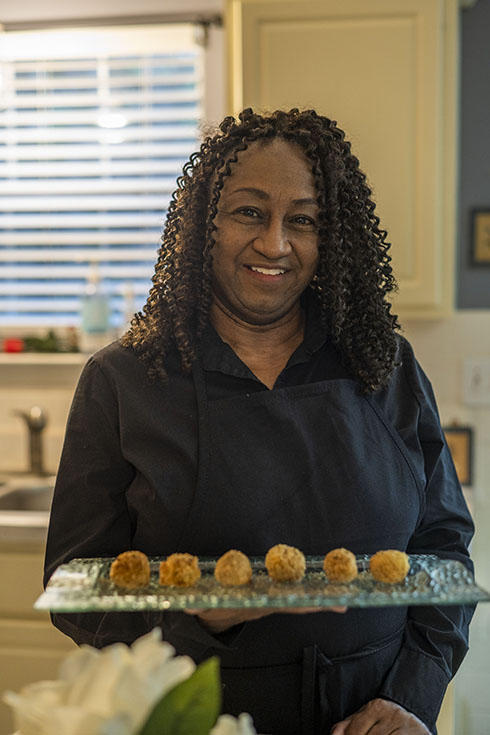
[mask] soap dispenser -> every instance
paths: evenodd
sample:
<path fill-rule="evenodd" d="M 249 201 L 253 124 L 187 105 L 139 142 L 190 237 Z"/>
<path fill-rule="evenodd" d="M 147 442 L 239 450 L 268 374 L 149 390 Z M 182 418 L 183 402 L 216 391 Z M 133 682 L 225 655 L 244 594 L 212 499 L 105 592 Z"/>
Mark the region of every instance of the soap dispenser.
<path fill-rule="evenodd" d="M 91 265 L 86 284 L 84 293 L 81 300 L 81 324 L 80 345 L 82 352 L 92 353 L 106 345 L 111 340 L 110 323 L 110 307 L 109 298 L 102 285 L 98 263 L 94 261 Z"/>

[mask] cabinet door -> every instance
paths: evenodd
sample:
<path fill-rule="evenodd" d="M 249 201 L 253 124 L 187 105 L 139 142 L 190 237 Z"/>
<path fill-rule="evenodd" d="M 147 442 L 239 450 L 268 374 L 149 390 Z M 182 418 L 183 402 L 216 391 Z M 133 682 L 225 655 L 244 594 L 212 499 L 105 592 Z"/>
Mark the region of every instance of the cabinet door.
<path fill-rule="evenodd" d="M 42 591 L 43 551 L 37 548 L 31 551 L 11 551 L 7 545 L 0 550 L 0 641 L 0 735 L 8 735 L 14 731 L 10 708 L 2 700 L 1 696 L 5 690 L 19 691 L 24 685 L 37 681 L 57 678 L 59 665 L 68 652 L 76 648 L 73 641 L 58 631 L 50 622 L 48 613 L 34 610 L 32 605 Z"/>
<path fill-rule="evenodd" d="M 457 1 L 449 0 L 228 0 L 227 28 L 229 44 L 229 105 L 233 114 L 247 105 L 259 109 L 310 107 L 331 118 L 345 130 L 371 186 L 382 226 L 388 230 L 395 272 L 400 288 L 395 307 L 404 316 L 445 314 L 452 306 L 453 274 L 455 163 L 455 126 Z"/>
<path fill-rule="evenodd" d="M 18 692 L 25 685 L 39 681 L 57 679 L 59 666 L 69 651 L 76 650 L 76 644 L 58 631 L 46 620 L 28 620 L 0 618 L 0 695 L 7 690 Z M 0 698 L 0 735 L 8 735 L 14 731 L 14 725 L 10 708 Z"/>

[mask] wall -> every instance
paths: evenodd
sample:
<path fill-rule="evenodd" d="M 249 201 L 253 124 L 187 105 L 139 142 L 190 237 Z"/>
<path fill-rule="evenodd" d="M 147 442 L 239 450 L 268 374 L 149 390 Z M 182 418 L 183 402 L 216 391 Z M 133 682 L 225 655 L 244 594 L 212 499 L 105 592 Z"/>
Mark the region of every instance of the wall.
<path fill-rule="evenodd" d="M 59 461 L 65 426 L 74 389 L 83 364 L 83 357 L 80 356 L 81 361 L 79 365 L 27 365 L 14 363 L 10 365 L 0 362 L 0 476 L 11 471 L 25 471 L 29 469 L 29 448 L 27 427 L 16 411 L 28 411 L 33 405 L 40 405 L 49 420 L 43 434 L 43 444 L 45 467 L 48 471 L 56 471 Z"/>
<path fill-rule="evenodd" d="M 478 0 L 474 6 L 462 11 L 461 37 L 462 49 L 461 80 L 461 131 L 459 211 L 458 284 L 457 301 L 459 309 L 490 308 L 490 266 L 476 267 L 470 263 L 471 241 L 471 209 L 476 208 L 490 209 L 490 44 L 489 40 L 490 20 L 490 0 Z"/>
<path fill-rule="evenodd" d="M 444 425 L 455 421 L 472 426 L 474 431 L 474 484 L 466 493 L 474 517 L 476 529 L 472 550 L 477 582 L 490 591 L 490 406 L 471 407 L 463 403 L 463 365 L 466 358 L 490 358 L 490 267 L 477 269 L 469 264 L 470 242 L 470 210 L 474 207 L 490 208 L 490 45 L 487 38 L 490 25 L 490 0 L 479 0 L 472 6 L 462 11 L 461 48 L 462 57 L 461 76 L 459 235 L 457 246 L 457 310 L 451 318 L 437 322 L 406 322 L 404 327 L 419 359 L 432 381 Z M 490 703 L 488 697 L 490 678 L 488 659 L 490 648 L 490 604 L 478 605 L 470 630 L 470 650 L 455 680 L 455 722 L 454 735 L 486 735 L 490 730 Z"/>
<path fill-rule="evenodd" d="M 463 399 L 463 365 L 466 358 L 490 357 L 490 311 L 458 311 L 452 318 L 439 322 L 406 322 L 404 326 L 406 335 L 413 345 L 418 358 L 433 383 L 443 424 L 447 425 L 455 421 L 473 427 L 475 443 L 474 484 L 465 491 L 475 521 L 476 531 L 472 547 L 472 555 L 475 565 L 477 582 L 485 589 L 490 590 L 490 406 L 472 407 L 465 405 Z M 490 685 L 490 671 L 488 665 L 488 653 L 490 649 L 490 604 L 481 604 L 477 610 L 470 629 L 470 650 L 455 680 L 455 707 L 456 721 L 454 735 L 486 735 L 490 730 L 490 703 L 487 695 Z"/>
<path fill-rule="evenodd" d="M 64 0 L 46 0 L 42 3 L 37 0 L 26 0 L 16 3 L 7 1 L 0 4 L 0 23 L 26 22 L 30 23 L 49 20 L 107 17 L 138 16 L 156 14 L 160 15 L 175 13 L 220 13 L 223 6 L 222 0 L 141 0 L 137 3 L 132 0 L 86 0 L 79 2 L 68 3 Z"/>

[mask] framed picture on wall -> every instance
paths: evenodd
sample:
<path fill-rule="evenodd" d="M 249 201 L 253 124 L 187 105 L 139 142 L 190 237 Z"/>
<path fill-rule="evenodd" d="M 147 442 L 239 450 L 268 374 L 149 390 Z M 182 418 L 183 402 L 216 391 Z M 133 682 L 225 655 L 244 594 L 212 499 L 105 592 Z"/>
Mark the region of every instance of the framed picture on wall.
<path fill-rule="evenodd" d="M 454 426 L 443 427 L 443 429 L 448 446 L 450 450 L 460 484 L 468 486 L 472 484 L 473 476 L 473 431 L 471 427 L 466 426 L 452 425 Z"/>
<path fill-rule="evenodd" d="M 490 267 L 490 208 L 488 209 L 476 209 L 472 210 L 471 227 L 472 227 L 471 242 L 471 260 L 473 265 L 480 266 L 486 266 Z"/>

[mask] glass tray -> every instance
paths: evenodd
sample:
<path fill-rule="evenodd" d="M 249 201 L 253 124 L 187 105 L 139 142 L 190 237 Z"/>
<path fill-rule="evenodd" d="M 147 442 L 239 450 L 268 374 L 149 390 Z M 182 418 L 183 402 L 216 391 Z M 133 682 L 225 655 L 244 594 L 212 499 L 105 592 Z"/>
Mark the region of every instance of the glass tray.
<path fill-rule="evenodd" d="M 353 582 L 346 584 L 329 582 L 322 569 L 323 556 L 306 557 L 307 568 L 304 581 L 295 583 L 278 583 L 269 579 L 262 559 L 252 558 L 253 580 L 247 585 L 235 588 L 221 586 L 213 576 L 216 559 L 200 559 L 201 579 L 194 587 L 180 588 L 159 585 L 158 576 L 159 564 L 163 557 L 150 557 L 151 577 L 148 586 L 134 590 L 119 588 L 110 581 L 109 574 L 112 558 L 75 559 L 59 567 L 52 576 L 45 591 L 34 604 L 35 609 L 64 612 L 170 610 L 217 608 L 313 607 L 345 606 L 352 607 L 374 607 L 435 604 L 442 605 L 490 601 L 490 593 L 477 586 L 471 574 L 462 563 L 429 555 L 410 555 L 410 572 L 402 583 L 388 584 L 375 581 L 369 571 L 369 555 L 356 556 L 359 574 Z"/>

